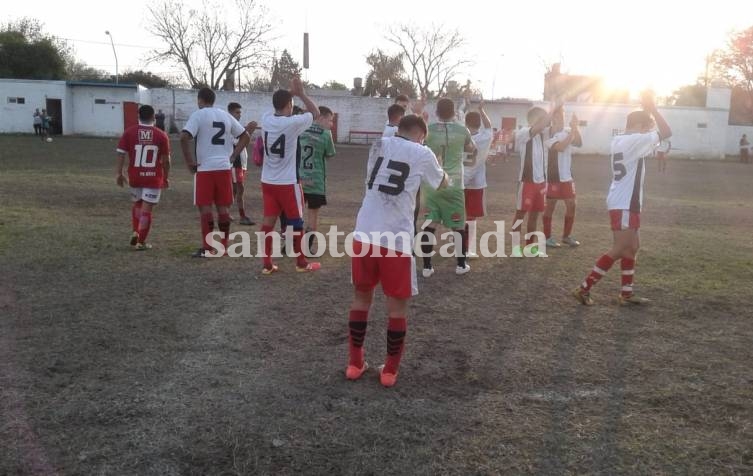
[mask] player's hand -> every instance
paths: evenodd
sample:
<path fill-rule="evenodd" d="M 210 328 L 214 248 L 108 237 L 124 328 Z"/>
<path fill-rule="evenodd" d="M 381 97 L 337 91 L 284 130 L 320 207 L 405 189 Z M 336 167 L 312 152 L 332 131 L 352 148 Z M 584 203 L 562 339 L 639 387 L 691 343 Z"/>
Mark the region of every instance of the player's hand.
<path fill-rule="evenodd" d="M 258 125 L 255 121 L 250 121 L 245 127 L 246 131 L 249 133 L 253 133 L 256 129 Z"/>
<path fill-rule="evenodd" d="M 123 187 L 124 187 L 125 184 L 127 184 L 127 180 L 123 174 L 121 172 L 116 178 L 116 182 L 118 186 Z"/>
<path fill-rule="evenodd" d="M 299 97 L 303 94 L 304 90 L 303 84 L 301 78 L 299 77 L 294 77 L 291 83 L 290 93 L 295 96 L 299 96 Z"/>
<path fill-rule="evenodd" d="M 646 90 L 641 93 L 641 103 L 643 110 L 648 112 L 652 112 L 656 110 L 655 96 L 652 90 Z"/>

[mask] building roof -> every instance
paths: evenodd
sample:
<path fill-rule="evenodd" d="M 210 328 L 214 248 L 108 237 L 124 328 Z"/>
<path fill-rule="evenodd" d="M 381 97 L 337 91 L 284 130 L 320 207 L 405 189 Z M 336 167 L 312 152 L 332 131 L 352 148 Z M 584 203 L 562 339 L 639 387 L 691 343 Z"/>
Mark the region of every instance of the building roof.
<path fill-rule="evenodd" d="M 73 87 L 79 86 L 90 87 L 122 88 L 125 89 L 137 89 L 139 85 L 132 83 L 121 83 L 117 84 L 109 82 L 85 81 L 66 81 L 66 85 Z"/>

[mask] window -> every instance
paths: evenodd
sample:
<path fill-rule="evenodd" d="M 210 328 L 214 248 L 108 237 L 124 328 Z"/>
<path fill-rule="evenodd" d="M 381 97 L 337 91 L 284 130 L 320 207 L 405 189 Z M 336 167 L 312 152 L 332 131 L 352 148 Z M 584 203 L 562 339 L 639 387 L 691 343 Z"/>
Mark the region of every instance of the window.
<path fill-rule="evenodd" d="M 95 104 L 106 104 L 106 100 L 104 99 L 95 99 Z"/>
<path fill-rule="evenodd" d="M 706 128 L 708 127 L 707 123 L 697 123 L 697 128 Z"/>
<path fill-rule="evenodd" d="M 13 104 L 25 104 L 25 98 L 23 97 L 8 97 L 7 100 L 8 103 Z"/>

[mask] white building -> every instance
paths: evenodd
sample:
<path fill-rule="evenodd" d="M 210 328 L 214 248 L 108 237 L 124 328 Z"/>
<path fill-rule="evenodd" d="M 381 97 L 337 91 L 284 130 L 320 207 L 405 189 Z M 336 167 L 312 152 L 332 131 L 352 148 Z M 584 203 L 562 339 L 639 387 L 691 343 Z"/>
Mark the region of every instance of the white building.
<path fill-rule="evenodd" d="M 0 79 L 0 133 L 33 133 L 33 122 L 32 115 L 36 109 L 45 109 L 52 118 L 53 133 L 68 135 L 75 134 L 102 136 L 116 136 L 121 134 L 127 121 L 135 121 L 139 103 L 149 103 L 148 89 L 135 85 L 88 82 Z"/>

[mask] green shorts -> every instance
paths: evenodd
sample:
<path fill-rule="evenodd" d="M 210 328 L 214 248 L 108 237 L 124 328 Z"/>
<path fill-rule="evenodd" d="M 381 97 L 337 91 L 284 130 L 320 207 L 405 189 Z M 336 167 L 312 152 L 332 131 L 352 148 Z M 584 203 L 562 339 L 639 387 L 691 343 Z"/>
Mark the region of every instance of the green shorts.
<path fill-rule="evenodd" d="M 449 228 L 454 229 L 464 229 L 466 220 L 464 191 L 462 189 L 448 188 L 438 190 L 425 190 L 424 195 L 422 200 L 422 204 L 426 210 L 425 218 L 435 223 L 440 223 Z"/>

